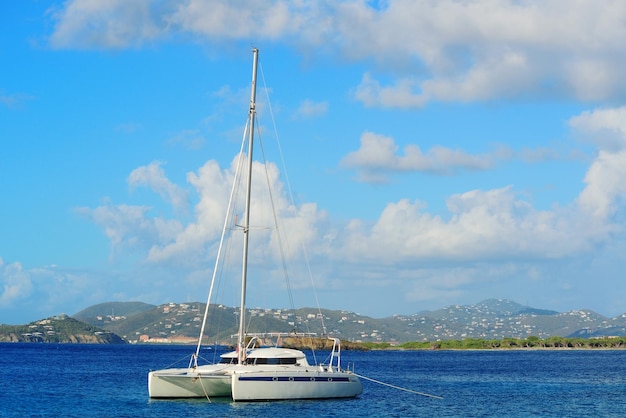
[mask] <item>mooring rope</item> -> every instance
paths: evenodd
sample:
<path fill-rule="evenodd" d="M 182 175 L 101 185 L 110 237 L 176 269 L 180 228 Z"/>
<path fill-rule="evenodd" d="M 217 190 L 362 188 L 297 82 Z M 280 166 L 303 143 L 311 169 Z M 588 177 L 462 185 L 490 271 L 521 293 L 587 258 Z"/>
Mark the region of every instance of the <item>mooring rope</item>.
<path fill-rule="evenodd" d="M 442 397 L 417 391 L 401 387 L 380 381 L 370 378 L 356 373 L 352 373 L 355 375 L 361 378 L 381 385 L 390 387 L 399 390 L 423 396 L 428 397 L 439 399 L 445 399 Z"/>
<path fill-rule="evenodd" d="M 198 372 L 198 379 L 205 395 L 205 396 L 209 403 L 213 403 L 212 402 L 206 390 L 202 381 L 201 375 Z"/>

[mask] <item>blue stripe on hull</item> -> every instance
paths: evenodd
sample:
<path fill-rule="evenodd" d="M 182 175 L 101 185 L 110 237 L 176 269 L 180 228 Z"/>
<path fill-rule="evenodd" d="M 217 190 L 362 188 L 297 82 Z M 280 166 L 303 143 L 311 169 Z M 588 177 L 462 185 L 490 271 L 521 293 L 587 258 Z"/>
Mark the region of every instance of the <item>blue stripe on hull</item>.
<path fill-rule="evenodd" d="M 242 375 L 238 377 L 238 381 L 264 381 L 269 382 L 273 381 L 284 382 L 288 381 L 301 382 L 348 382 L 350 381 L 348 377 L 319 377 L 285 376 L 275 377 L 277 376 L 248 376 Z"/>

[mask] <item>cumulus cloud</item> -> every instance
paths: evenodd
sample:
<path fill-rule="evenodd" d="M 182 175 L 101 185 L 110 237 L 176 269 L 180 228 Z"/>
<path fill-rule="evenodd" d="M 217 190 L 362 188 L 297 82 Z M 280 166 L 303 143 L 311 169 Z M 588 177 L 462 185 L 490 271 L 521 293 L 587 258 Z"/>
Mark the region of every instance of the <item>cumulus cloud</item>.
<path fill-rule="evenodd" d="M 33 288 L 29 274 L 23 270 L 22 265 L 17 262 L 5 264 L 2 258 L 0 258 L 0 309 L 11 305 L 18 301 L 27 298 L 30 294 Z"/>
<path fill-rule="evenodd" d="M 551 271 L 552 262 L 566 263 L 597 254 L 599 248 L 613 248 L 614 239 L 624 233 L 616 215 L 623 214 L 626 188 L 620 180 L 626 177 L 626 131 L 622 122 L 623 108 L 585 111 L 568 122 L 576 133 L 599 148 L 583 180 L 585 184 L 576 199 L 563 207 L 555 205 L 541 211 L 511 185 L 488 190 L 472 190 L 448 196 L 446 214 L 432 214 L 417 197 L 409 197 L 388 203 L 376 219 L 370 222 L 361 219 L 335 220 L 311 202 L 294 207 L 287 197 L 276 166 L 254 163 L 254 202 L 260 201 L 264 183 L 271 184 L 284 222 L 283 229 L 304 238 L 311 260 L 322 273 L 318 280 L 331 289 L 350 287 L 357 280 L 382 289 L 402 289 L 412 301 L 428 295 L 435 297 L 457 295 L 466 288 L 510 280 L 542 286 L 548 283 L 555 289 L 572 287 L 571 280 Z M 208 254 L 213 254 L 222 228 L 231 186 L 241 160 L 238 155 L 228 167 L 222 167 L 215 161 L 209 161 L 186 178 L 198 197 L 192 220 L 188 223 L 151 216 L 150 208 L 121 205 L 80 210 L 102 228 L 116 249 L 129 248 L 139 251 L 146 264 L 162 266 L 184 264 L 188 267 L 189 277 L 206 276 Z M 526 158 L 530 161 L 554 157 L 549 149 L 515 151 L 499 149 L 484 155 L 473 155 L 461 150 L 435 148 L 424 152 L 414 145 L 401 150 L 392 138 L 367 132 L 362 135 L 360 148 L 342 161 L 343 166 L 356 169 L 365 177 L 415 171 L 439 173 L 490 169 L 498 159 Z M 278 236 L 266 225 L 273 225 L 272 212 L 259 206 L 254 207 L 251 223 L 255 231 L 251 259 L 266 261 L 278 256 Z M 177 189 L 157 164 L 135 170 L 134 182 L 162 190 Z M 244 209 L 238 207 L 228 225 L 237 230 Z M 169 192 L 160 194 L 165 201 L 173 200 Z"/>
<path fill-rule="evenodd" d="M 168 19 L 169 23 L 184 31 L 188 31 L 208 38 L 219 39 L 227 38 L 234 39 L 247 39 L 251 38 L 274 39 L 294 31 L 300 19 L 291 11 L 289 2 L 279 1 L 268 2 L 259 0 L 249 1 L 212 1 L 192 0 L 180 5 Z"/>
<path fill-rule="evenodd" d="M 149 250 L 148 261 L 161 262 L 177 259 L 184 255 L 195 254 L 206 259 L 207 247 L 215 244 L 221 234 L 235 176 L 242 171 L 242 160 L 241 155 L 234 158 L 230 167 L 221 168 L 216 161 L 208 161 L 195 173 L 188 173 L 187 180 L 195 189 L 199 199 L 195 209 L 195 218 L 168 241 L 154 246 Z M 268 188 L 270 188 L 277 214 L 282 221 L 281 227 L 294 232 L 299 236 L 299 243 L 312 241 L 315 234 L 315 222 L 325 216 L 313 204 L 306 204 L 296 208 L 290 204 L 276 166 L 270 163 L 264 164 L 253 162 L 253 171 L 252 207 L 250 222 L 255 231 L 252 235 L 255 245 L 251 245 L 251 254 L 260 259 L 278 256 L 278 237 L 274 228 L 275 222 L 273 213 L 267 205 L 269 201 Z M 228 220 L 230 228 L 236 228 L 244 214 L 243 203 L 243 184 L 238 184 L 234 196 L 235 207 L 232 211 L 235 218 Z"/>
<path fill-rule="evenodd" d="M 140 255 L 146 263 L 162 265 L 184 265 L 192 270 L 206 268 L 206 264 L 216 252 L 216 246 L 221 234 L 230 196 L 234 193 L 232 216 L 227 222 L 230 231 L 239 230 L 243 215 L 244 185 L 241 180 L 233 190 L 235 176 L 241 177 L 245 160 L 242 154 L 234 158 L 230 166 L 222 168 L 215 160 L 208 161 L 196 172 L 187 173 L 187 181 L 194 189 L 198 199 L 192 220 L 184 224 L 176 219 L 166 219 L 152 214 L 150 207 L 108 204 L 94 208 L 76 208 L 77 212 L 99 226 L 110 240 L 113 259 L 126 257 L 131 254 Z M 327 214 L 311 203 L 294 206 L 286 194 L 285 187 L 281 181 L 278 168 L 272 163 L 263 164 L 255 161 L 253 165 L 253 178 L 252 207 L 250 223 L 255 233 L 251 235 L 250 255 L 252 260 L 265 260 L 280 257 L 280 244 L 286 257 L 302 256 L 301 245 L 306 242 L 312 245 L 318 240 L 319 226 L 327 221 Z M 130 177 L 132 184 L 150 184 L 154 188 L 173 185 L 161 170 L 158 162 L 135 170 Z M 284 234 L 279 237 L 275 223 L 276 219 L 280 221 L 279 230 L 292 232 L 299 240 L 291 242 Z M 164 201 L 171 201 L 170 193 L 160 193 Z M 274 200 L 275 215 L 268 203 L 270 198 Z M 313 248 L 312 254 L 320 251 Z M 170 187 L 161 187 L 168 191 Z"/>
<path fill-rule="evenodd" d="M 603 151 L 616 152 L 626 148 L 626 107 L 622 106 L 617 108 L 610 108 L 598 109 L 591 111 L 586 111 L 570 119 L 569 123 L 572 128 L 579 134 L 579 138 L 583 141 L 591 143 L 599 149 Z"/>
<path fill-rule="evenodd" d="M 289 231 L 297 231 L 312 247 L 311 254 L 358 263 L 373 257 L 385 263 L 407 263 L 417 259 L 444 260 L 460 262 L 502 259 L 540 259 L 553 260 L 586 252 L 618 230 L 609 217 L 623 209 L 621 205 L 626 189 L 619 180 L 626 175 L 626 152 L 619 150 L 615 152 L 601 151 L 591 165 L 584 179 L 586 185 L 572 206 L 539 211 L 510 186 L 489 190 L 474 190 L 450 196 L 447 200 L 448 213 L 444 216 L 429 213 L 422 202 L 405 199 L 389 203 L 372 225 L 356 218 L 343 225 L 329 222 L 328 216 L 313 204 L 305 204 L 295 209 L 288 200 L 276 166 L 253 163 L 255 181 L 253 202 L 261 201 L 266 182 L 270 183 Z M 187 181 L 194 187 L 199 199 L 194 211 L 194 221 L 184 225 L 177 221 L 148 217 L 149 208 L 120 205 L 108 205 L 91 210 L 81 209 L 95 222 L 103 227 L 114 248 L 139 247 L 146 251 L 146 261 L 155 262 L 181 261 L 194 262 L 204 257 L 209 246 L 214 245 L 220 234 L 232 183 L 241 160 L 237 156 L 228 168 L 221 168 L 216 161 L 209 161 L 195 173 L 188 173 Z M 418 171 L 443 173 L 460 170 L 490 169 L 495 157 L 470 155 L 461 150 L 434 148 L 425 153 L 415 146 L 406 147 L 401 155 L 393 139 L 371 133 L 362 135 L 361 148 L 344 159 L 342 164 L 362 171 L 362 177 L 384 175 L 390 172 Z M 259 257 L 276 256 L 277 238 L 271 230 L 262 228 L 253 235 L 259 241 L 254 250 Z M 158 179 L 154 187 L 172 185 L 157 163 L 134 171 L 131 178 L 151 184 L 148 179 Z M 273 225 L 272 214 L 255 206 L 252 225 Z M 572 125 L 583 127 L 596 126 L 590 122 L 582 123 L 589 117 L 586 113 L 572 119 Z M 612 119 L 605 123 L 597 122 L 597 129 L 610 128 Z M 171 200 L 169 193 L 162 193 L 164 200 Z M 243 208 L 239 208 L 236 216 L 243 216 Z M 231 219 L 231 225 L 237 225 L 237 219 Z"/>
<path fill-rule="evenodd" d="M 626 63 L 622 57 L 617 57 L 620 42 L 626 38 L 626 29 L 620 22 L 626 13 L 625 5 L 607 2 L 602 9 L 591 3 L 566 4 L 556 1 L 502 2 L 482 1 L 467 2 L 447 1 L 431 2 L 388 1 L 386 9 L 367 14 L 359 26 L 362 30 L 351 35 L 344 30 L 353 55 L 360 58 L 374 56 L 383 73 L 393 75 L 392 81 L 382 85 L 371 73 L 364 77 L 355 96 L 369 106 L 418 107 L 430 101 L 470 101 L 517 97 L 571 97 L 590 101 L 610 97 L 623 97 L 626 87 L 620 77 Z M 588 29 L 580 32 L 580 26 Z"/>
<path fill-rule="evenodd" d="M 420 89 L 418 80 L 409 78 L 402 78 L 394 81 L 394 85 L 382 86 L 379 81 L 375 80 L 370 73 L 366 73 L 363 77 L 355 92 L 355 98 L 369 107 L 373 107 L 377 106 L 384 107 L 396 107 L 400 108 L 419 107 L 425 105 L 428 100 L 427 96 L 419 91 Z"/>
<path fill-rule="evenodd" d="M 345 261 L 347 266 L 366 265 L 367 273 L 359 276 L 373 286 L 382 283 L 404 289 L 408 298 L 415 300 L 448 300 L 452 303 L 462 293 L 478 292 L 475 297 L 482 297 L 478 289 L 487 285 L 491 288 L 507 283 L 501 290 L 526 289 L 540 286 L 549 287 L 554 292 L 563 292 L 572 287 L 586 288 L 584 276 L 579 270 L 591 268 L 578 260 L 603 259 L 605 253 L 612 254 L 621 246 L 624 230 L 621 220 L 625 214 L 626 188 L 621 180 L 626 177 L 626 135 L 622 108 L 585 111 L 568 121 L 577 136 L 599 148 L 584 177 L 584 186 L 571 204 L 540 210 L 511 186 L 488 190 L 473 190 L 453 195 L 447 199 L 447 213 L 439 215 L 431 214 L 422 201 L 406 199 L 388 203 L 377 219 L 370 223 L 356 218 L 327 236 L 328 259 Z M 422 160 L 403 161 L 410 153 L 401 154 L 392 138 L 369 133 L 363 135 L 361 148 L 344 159 L 343 164 L 359 171 L 361 178 L 380 176 L 431 166 Z M 530 162 L 546 159 L 573 157 L 541 146 L 535 150 L 498 149 L 483 157 L 490 162 L 515 158 Z M 349 282 L 354 271 L 338 267 L 336 272 Z"/>
<path fill-rule="evenodd" d="M 505 144 L 496 144 L 488 152 L 479 154 L 471 154 L 461 149 L 453 149 L 441 146 L 434 146 L 425 152 L 416 144 L 408 144 L 401 150 L 393 138 L 371 132 L 364 132 L 361 136 L 359 149 L 349 153 L 340 161 L 340 166 L 346 169 L 354 169 L 358 175 L 358 181 L 368 183 L 387 183 L 392 174 L 418 172 L 439 175 L 456 175 L 471 171 L 482 171 L 494 169 L 497 163 L 514 160 L 519 160 L 529 164 L 533 164 L 547 161 L 570 160 L 584 160 L 588 157 L 572 148 L 566 149 L 544 146 L 533 148 L 526 147 L 516 150 Z"/>
<path fill-rule="evenodd" d="M 418 262 L 416 260 L 428 260 L 432 262 L 440 260 L 457 263 L 484 261 L 502 259 L 514 260 L 523 259 L 553 259 L 571 255 L 589 248 L 591 238 L 595 238 L 595 232 L 581 233 L 577 228 L 575 215 L 565 210 L 543 211 L 534 209 L 528 202 L 519 198 L 510 186 L 505 188 L 485 191 L 475 190 L 451 196 L 446 202 L 451 217 L 447 219 L 427 213 L 422 203 L 405 199 L 387 205 L 377 220 L 371 227 L 356 222 L 348 227 L 338 253 L 353 259 L 376 252 L 378 261 L 386 264 Z"/>
<path fill-rule="evenodd" d="M 624 211 L 626 187 L 621 179 L 626 177 L 626 132 L 622 120 L 623 108 L 585 112 L 571 119 L 570 124 L 593 141 L 600 149 L 585 175 L 585 186 L 572 206 L 542 211 L 535 209 L 529 202 L 518 197 L 512 187 L 484 191 L 475 190 L 448 197 L 447 204 L 450 218 L 446 220 L 425 212 L 422 203 L 405 200 L 388 204 L 375 224 L 370 229 L 357 222 L 347 227 L 346 242 L 342 248 L 354 255 L 368 253 L 368 248 L 376 247 L 385 252 L 383 259 L 392 262 L 414 257 L 423 258 L 451 257 L 459 260 L 464 258 L 478 260 L 493 258 L 540 258 L 553 259 L 567 257 L 588 251 L 624 229 L 614 222 L 613 216 Z M 372 152 L 357 153 L 359 163 L 365 166 L 384 167 L 404 167 L 396 155 L 397 148 L 390 138 L 373 138 L 376 146 L 371 148 Z M 387 237 L 395 237 L 390 242 Z"/>
<path fill-rule="evenodd" d="M 170 239 L 164 242 L 155 243 L 150 249 L 148 260 L 152 262 L 161 262 L 178 258 L 192 254 L 197 255 L 205 250 L 205 244 L 219 237 L 229 198 L 233 175 L 231 171 L 222 172 L 218 164 L 214 161 L 209 161 L 199 169 L 198 173 L 191 173 L 187 174 L 187 180 L 196 190 L 200 199 L 195 208 L 195 220 L 182 228 Z"/>
<path fill-rule="evenodd" d="M 173 11 L 163 8 L 166 3 L 152 0 L 139 0 L 130 2 L 123 0 L 100 1 L 96 0 L 71 0 L 64 3 L 62 8 L 50 11 L 56 23 L 54 31 L 50 37 L 50 45 L 55 48 L 106 49 L 120 49 L 138 45 L 161 38 L 167 31 L 167 22 L 163 19 Z"/>
<path fill-rule="evenodd" d="M 623 209 L 624 197 L 626 197 L 626 186 L 622 180 L 626 175 L 626 106 L 617 108 L 607 108 L 584 112 L 570 119 L 570 125 L 583 141 L 593 143 L 598 149 L 598 153 L 588 170 L 584 179 L 585 187 L 579 196 L 577 202 L 583 211 L 589 214 L 596 223 L 604 224 L 610 221 L 611 217 Z"/>
<path fill-rule="evenodd" d="M 131 187 L 146 186 L 160 195 L 163 199 L 172 204 L 173 207 L 179 209 L 186 209 L 188 202 L 188 197 L 185 191 L 170 181 L 166 176 L 160 162 L 156 161 L 146 166 L 140 167 L 132 171 L 128 178 L 128 182 Z"/>
<path fill-rule="evenodd" d="M 156 0 L 124 1 L 71 0 L 54 13 L 55 26 L 49 42 L 55 48 L 126 48 L 178 35 L 190 35 L 210 42 L 262 40 L 282 42 L 307 51 L 323 51 L 346 60 L 376 62 L 377 75 L 368 70 L 355 91 L 355 97 L 368 106 L 397 107 L 420 107 L 431 101 L 475 101 L 517 97 L 563 97 L 589 101 L 625 97 L 626 87 L 622 75 L 626 67 L 626 57 L 621 53 L 626 39 L 626 28 L 622 23 L 626 15 L 626 4 L 609 0 L 565 3 L 559 0 L 537 0 L 522 2 L 514 0 L 461 2 L 452 0 L 426 1 L 390 0 L 380 7 L 359 0 L 318 2 L 195 0 L 172 4 Z"/>
<path fill-rule="evenodd" d="M 459 149 L 452 149 L 440 146 L 434 147 L 425 153 L 416 145 L 405 146 L 403 155 L 399 154 L 398 146 L 392 138 L 370 132 L 364 132 L 361 137 L 359 149 L 346 155 L 340 163 L 343 167 L 357 169 L 360 181 L 369 182 L 385 182 L 389 173 L 398 172 L 422 172 L 440 174 L 452 174 L 462 170 L 483 170 L 491 168 L 493 164 L 492 159 L 486 155 L 471 155 Z"/>
<path fill-rule="evenodd" d="M 124 250 L 131 250 L 140 251 L 151 247 L 157 243 L 169 240 L 179 232 L 181 228 L 180 222 L 175 220 L 166 220 L 159 218 L 151 218 L 147 216 L 151 208 L 143 206 L 117 205 L 109 204 L 92 209 L 84 207 L 74 209 L 77 213 L 85 217 L 101 228 L 111 243 L 111 248 L 114 256 L 121 255 L 127 255 Z"/>
<path fill-rule="evenodd" d="M 451 196 L 447 202 L 449 219 L 429 214 L 421 202 L 405 199 L 388 204 L 376 222 L 371 225 L 355 219 L 341 227 L 337 225 L 328 230 L 327 216 L 314 205 L 304 205 L 286 220 L 288 231 L 298 231 L 313 248 L 312 253 L 356 263 L 374 256 L 381 264 L 406 263 L 418 259 L 468 261 L 486 261 L 500 258 L 515 259 L 557 259 L 586 251 L 606 238 L 611 228 L 586 229 L 582 227 L 588 221 L 584 214 L 570 207 L 550 210 L 537 210 L 528 201 L 521 199 L 511 186 L 499 189 L 483 191 L 475 190 Z M 231 182 L 235 169 L 235 161 L 230 169 L 224 170 L 211 160 L 196 173 L 190 173 L 188 179 L 198 192 L 200 199 L 195 211 L 197 219 L 183 228 L 170 230 L 170 235 L 150 247 L 148 258 L 152 262 L 172 261 L 185 254 L 195 253 L 218 238 Z M 111 228 L 107 234 L 117 242 L 123 242 L 126 235 L 120 226 L 128 224 L 137 236 L 141 225 L 145 224 L 144 211 L 139 211 L 132 222 L 118 223 L 118 228 Z M 256 239 L 265 244 L 255 246 L 257 255 L 267 256 L 275 246 L 275 238 L 270 231 L 256 231 Z M 251 222 L 255 225 L 273 224 L 269 214 L 265 212 Z M 270 177 L 275 187 L 282 188 L 275 171 Z M 254 171 L 263 176 L 261 166 L 255 164 Z M 289 205 L 284 198 L 280 205 Z M 594 184 L 602 181 L 594 178 Z"/>
<path fill-rule="evenodd" d="M 585 186 L 571 204 L 564 207 L 554 206 L 547 210 L 539 210 L 511 186 L 489 190 L 474 190 L 450 196 L 447 200 L 448 212 L 443 216 L 427 212 L 426 205 L 418 200 L 405 199 L 389 203 L 373 223 L 354 219 L 333 234 L 327 243 L 329 259 L 339 261 L 336 274 L 351 284 L 355 266 L 367 266 L 360 278 L 372 286 L 382 283 L 404 293 L 408 299 L 438 307 L 445 303 L 454 303 L 460 296 L 480 298 L 487 294 L 500 294 L 507 291 L 510 298 L 517 298 L 529 289 L 549 289 L 548 293 L 557 294 L 566 299 L 567 288 L 587 289 L 592 260 L 612 258 L 622 245 L 624 229 L 620 221 L 625 213 L 626 189 L 620 180 L 626 176 L 626 152 L 611 145 L 613 151 L 601 150 L 591 164 L 584 178 Z M 605 122 L 599 122 L 592 133 L 599 133 L 612 126 L 612 117 Z M 580 122 L 587 118 L 591 111 L 571 120 Z M 603 271 L 607 278 L 615 276 L 615 272 Z M 605 140 L 600 136 L 595 140 L 604 145 Z M 595 290 L 589 288 L 589 294 L 595 294 Z M 550 306 L 559 302 L 551 300 Z"/>
<path fill-rule="evenodd" d="M 583 210 L 591 214 L 593 219 L 603 224 L 609 220 L 608 218 L 615 214 L 619 210 L 623 210 L 624 197 L 626 197 L 626 185 L 623 180 L 626 176 L 626 150 L 619 150 L 621 151 L 612 153 L 605 151 L 601 151 L 588 170 L 584 179 L 586 186 L 579 196 L 578 203 Z"/>

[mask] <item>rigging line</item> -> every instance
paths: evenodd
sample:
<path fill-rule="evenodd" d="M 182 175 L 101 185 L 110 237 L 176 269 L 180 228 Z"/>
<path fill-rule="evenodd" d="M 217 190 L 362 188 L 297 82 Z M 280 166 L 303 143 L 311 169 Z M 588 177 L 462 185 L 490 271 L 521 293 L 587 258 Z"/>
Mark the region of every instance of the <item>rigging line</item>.
<path fill-rule="evenodd" d="M 272 123 L 280 157 L 289 199 L 294 212 L 294 216 L 297 216 L 295 201 L 284 158 L 274 115 L 263 71 L 262 63 L 259 63 L 259 67 L 261 74 L 261 78 L 262 78 L 270 115 Z M 305 259 L 309 277 L 311 284 L 319 315 L 321 319 L 322 330 L 324 335 L 327 335 L 327 331 L 321 310 L 318 295 L 310 265 L 310 259 L 304 241 L 301 242 L 303 253 Z"/>
<path fill-rule="evenodd" d="M 212 299 L 223 302 L 224 300 L 219 298 L 225 298 L 223 289 L 225 273 L 230 267 L 233 242 L 232 236 L 235 228 L 229 226 L 226 233 L 229 237 L 225 237 L 223 249 L 223 254 L 220 258 L 219 265 L 215 280 L 215 288 Z M 207 318 L 208 324 L 203 331 L 204 335 L 208 336 L 211 331 L 216 338 L 212 344 L 217 349 L 218 339 L 223 330 L 222 328 L 226 322 L 225 319 L 225 309 L 220 309 L 215 301 L 210 307 L 209 314 Z M 218 359 L 218 351 L 213 349 L 212 355 L 213 361 L 204 360 L 208 363 L 217 363 Z M 232 222 L 233 213 L 236 213 L 236 208 L 233 208 L 227 218 Z M 238 196 L 239 188 L 239 183 L 238 183 L 234 194 Z M 240 171 L 235 170 L 237 174 Z M 200 355 L 199 359 L 203 358 Z"/>
<path fill-rule="evenodd" d="M 313 339 L 314 338 L 310 337 L 310 345 L 313 358 L 313 362 L 314 364 L 318 364 L 316 353 L 316 352 L 313 346 Z M 305 326 L 307 333 L 311 333 L 311 332 L 308 321 L 306 321 L 305 324 Z"/>
<path fill-rule="evenodd" d="M 215 337 L 215 342 L 212 344 L 215 348 L 212 353 L 212 363 L 218 363 L 218 352 L 217 347 L 218 343 L 217 338 L 222 331 L 222 327 L 225 323 L 225 310 L 218 307 L 215 302 L 209 314 L 213 316 L 208 329 L 214 333 Z M 232 239 L 227 239 L 223 260 L 220 266 L 220 271 L 218 272 L 218 276 L 216 284 L 215 296 L 215 300 L 222 300 L 220 298 L 223 293 L 224 271 L 226 267 L 224 266 L 229 258 L 232 248 Z M 228 234 L 232 236 L 232 230 L 229 230 Z"/>
<path fill-rule="evenodd" d="M 438 399 L 445 399 L 439 396 L 425 393 L 416 391 L 411 389 L 405 388 L 387 383 L 374 379 L 355 373 L 352 374 L 366 380 L 385 386 L 393 388 L 399 390 L 404 391 L 422 396 Z"/>
<path fill-rule="evenodd" d="M 171 368 L 176 365 L 183 361 L 183 360 L 187 359 L 188 355 L 186 355 L 181 358 L 177 360 L 176 360 L 164 368 L 165 369 Z"/>
<path fill-rule="evenodd" d="M 207 338 L 207 346 L 213 346 L 217 349 L 217 336 L 219 336 L 224 322 L 224 310 L 218 308 L 217 304 L 214 302 L 207 307 L 208 312 L 207 319 L 207 325 L 202 331 L 203 335 Z M 224 278 L 224 265 L 229 256 L 231 239 L 226 238 L 224 254 L 218 268 L 215 281 L 215 285 L 212 298 L 214 300 L 220 300 Z M 218 363 L 218 350 L 214 349 L 212 352 L 212 360 L 209 360 L 198 355 L 198 360 L 203 359 L 207 364 Z M 212 334 L 215 336 L 212 342 L 209 338 Z M 232 235 L 232 231 L 228 231 L 227 234 Z"/>
<path fill-rule="evenodd" d="M 205 327 L 208 316 L 211 301 L 219 265 L 220 258 L 229 220 L 229 215 L 231 211 L 234 199 L 236 182 L 233 182 L 233 185 L 231 189 L 228 205 L 220 239 L 218 250 L 216 257 L 206 306 L 201 327 L 195 355 L 196 355 L 196 365 L 200 350 Z M 239 161 L 243 159 L 244 152 L 243 152 L 246 141 L 246 132 L 249 128 L 248 124 L 246 124 L 243 135 L 242 145 L 239 154 Z M 237 178 L 239 174 L 239 168 L 242 163 L 238 163 L 235 178 Z"/>
<path fill-rule="evenodd" d="M 295 311 L 295 305 L 286 260 L 282 235 L 282 230 L 279 226 L 279 222 L 277 214 L 277 211 L 271 185 L 270 178 L 267 167 L 264 148 L 260 131 L 257 127 L 257 136 L 260 150 L 263 157 L 265 172 L 265 176 L 268 189 L 270 203 L 272 208 L 272 213 L 276 229 L 276 233 L 283 271 L 285 277 L 289 300 L 291 307 L 291 309 Z"/>

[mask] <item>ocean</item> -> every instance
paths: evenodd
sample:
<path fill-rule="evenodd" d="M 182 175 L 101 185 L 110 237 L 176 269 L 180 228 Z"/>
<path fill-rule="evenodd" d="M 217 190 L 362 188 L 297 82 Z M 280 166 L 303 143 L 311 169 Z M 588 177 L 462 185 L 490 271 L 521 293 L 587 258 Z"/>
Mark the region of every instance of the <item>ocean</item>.
<path fill-rule="evenodd" d="M 572 417 L 581 415 L 599 417 L 626 417 L 626 350 L 420 351 L 405 351 L 343 352 L 342 365 L 353 363 L 355 372 L 368 378 L 411 390 L 444 397 L 440 399 L 422 396 L 363 379 L 364 393 L 356 399 L 337 400 L 234 403 L 228 400 L 150 400 L 147 390 L 147 374 L 149 370 L 163 368 L 190 355 L 194 346 L 29 344 L 1 343 L 0 348 L 0 417 L 209 417 L 258 417 L 262 416 L 301 417 Z M 203 350 L 203 357 L 212 358 L 212 350 Z M 324 360 L 325 353 L 317 353 L 318 360 Z"/>

